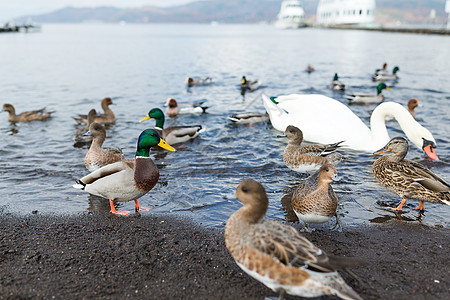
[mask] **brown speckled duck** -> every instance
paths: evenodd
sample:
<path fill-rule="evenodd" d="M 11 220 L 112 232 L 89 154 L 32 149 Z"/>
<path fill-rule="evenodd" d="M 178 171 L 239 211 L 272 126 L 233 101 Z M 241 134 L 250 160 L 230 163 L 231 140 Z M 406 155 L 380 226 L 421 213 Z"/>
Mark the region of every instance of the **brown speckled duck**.
<path fill-rule="evenodd" d="M 128 215 L 129 211 L 116 211 L 114 205 L 114 201 L 120 201 L 125 202 L 135 200 L 135 207 L 136 211 L 144 211 L 149 209 L 140 206 L 137 200 L 151 190 L 156 184 L 159 178 L 159 172 L 156 165 L 149 156 L 150 148 L 154 146 L 159 146 L 169 151 L 176 151 L 162 139 L 157 131 L 153 129 L 147 129 L 142 132 L 138 139 L 137 146 L 136 155 L 134 159 L 128 159 L 107 165 L 79 179 L 74 187 L 82 189 L 91 194 L 109 199 L 112 214 Z"/>
<path fill-rule="evenodd" d="M 97 122 L 105 124 L 110 124 L 115 123 L 116 119 L 116 118 L 113 112 L 108 106 L 113 104 L 113 103 L 111 98 L 107 97 L 108 98 L 104 98 L 101 102 L 101 106 L 104 112 L 105 113 L 99 114 L 97 114 L 95 118 L 95 122 Z M 87 119 L 87 115 L 85 115 L 79 114 L 79 118 L 74 118 L 77 123 L 80 124 L 86 124 L 88 123 Z"/>
<path fill-rule="evenodd" d="M 303 134 L 301 130 L 294 126 L 290 125 L 285 129 L 285 134 L 288 138 L 289 142 L 284 151 L 283 155 L 283 159 L 287 167 L 294 171 L 301 172 L 306 172 L 319 169 L 323 164 L 330 163 L 338 163 L 343 157 L 338 153 L 334 152 L 342 141 L 337 143 L 326 145 L 315 144 L 302 146 L 301 144 L 303 140 Z"/>
<path fill-rule="evenodd" d="M 8 119 L 11 122 L 28 122 L 38 120 L 45 120 L 51 117 L 52 112 L 54 111 L 48 112 L 46 112 L 44 108 L 38 110 L 30 111 L 23 112 L 19 114 L 16 114 L 14 106 L 10 104 L 4 104 L 3 107 L 3 111 L 9 112 Z"/>
<path fill-rule="evenodd" d="M 450 185 L 436 175 L 426 167 L 416 162 L 404 159 L 408 150 L 408 143 L 406 139 L 402 137 L 395 137 L 389 141 L 387 145 L 373 154 L 376 155 L 391 152 L 392 154 L 383 156 L 374 162 L 372 169 L 375 179 L 387 189 L 391 192 L 398 195 L 403 199 L 397 208 L 390 208 L 399 212 L 405 203 L 407 198 L 421 201 L 419 205 L 416 209 L 424 210 L 424 202 L 443 203 L 450 205 Z"/>
<path fill-rule="evenodd" d="M 88 135 L 92 135 L 93 139 L 90 147 L 86 155 L 84 160 L 85 166 L 90 172 L 92 172 L 104 166 L 124 159 L 124 157 L 121 150 L 117 148 L 101 148 L 104 142 L 106 137 L 106 129 L 100 124 L 95 122 L 90 125 L 89 130 L 86 134 Z"/>
<path fill-rule="evenodd" d="M 331 164 L 324 164 L 317 172 L 310 176 L 298 185 L 292 197 L 292 207 L 298 218 L 306 224 L 309 223 L 322 223 L 326 222 L 334 216 L 336 217 L 336 227 L 340 229 L 338 218 L 336 212 L 338 203 L 338 199 L 331 185 L 332 179 L 337 173 L 336 167 Z"/>
<path fill-rule="evenodd" d="M 157 108 L 153 108 L 148 112 L 147 116 L 143 118 L 140 122 L 141 122 L 154 118 L 156 121 L 156 125 L 154 129 L 158 130 L 158 131 L 164 140 L 171 145 L 182 143 L 188 141 L 197 137 L 202 127 L 201 125 L 185 126 L 172 126 L 164 128 L 164 124 L 165 118 L 164 114 L 161 109 Z"/>
<path fill-rule="evenodd" d="M 336 269 L 356 264 L 353 259 L 341 257 L 330 257 L 304 237 L 294 228 L 274 220 L 264 219 L 268 206 L 268 199 L 264 187 L 254 180 L 246 179 L 239 184 L 236 191 L 237 198 L 244 205 L 228 219 L 225 229 L 225 243 L 231 255 L 242 270 L 274 291 L 280 293 L 280 299 L 284 298 L 284 293 L 305 297 L 318 297 L 324 295 L 335 295 L 344 299 L 361 299 L 353 289 L 347 285 Z"/>
<path fill-rule="evenodd" d="M 75 133 L 73 138 L 74 146 L 80 146 L 84 145 L 89 144 L 91 143 L 93 138 L 92 135 L 85 135 L 89 130 L 90 125 L 94 122 L 96 115 L 97 114 L 95 109 L 91 109 L 88 114 L 87 116 L 87 120 L 88 124 L 85 127 L 77 129 L 76 133 Z"/>

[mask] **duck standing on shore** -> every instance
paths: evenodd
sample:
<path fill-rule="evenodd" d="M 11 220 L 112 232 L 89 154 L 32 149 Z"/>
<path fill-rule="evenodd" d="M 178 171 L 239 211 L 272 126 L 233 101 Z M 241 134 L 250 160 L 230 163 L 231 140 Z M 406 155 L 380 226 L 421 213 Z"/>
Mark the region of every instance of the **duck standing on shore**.
<path fill-rule="evenodd" d="M 47 108 L 44 108 L 37 110 L 23 112 L 19 114 L 16 114 L 14 106 L 10 104 L 4 104 L 3 107 L 3 111 L 5 111 L 9 113 L 8 118 L 9 121 L 14 123 L 19 122 L 28 122 L 38 120 L 42 121 L 47 119 L 51 117 L 51 114 L 55 111 L 50 111 L 48 112 L 44 110 Z"/>
<path fill-rule="evenodd" d="M 338 199 L 331 185 L 332 179 L 337 173 L 336 167 L 331 164 L 324 164 L 319 170 L 300 183 L 296 189 L 292 197 L 292 207 L 299 220 L 306 224 L 309 223 L 325 223 L 334 216 L 336 217 L 336 228 L 341 229 L 336 211 L 338 203 Z"/>
<path fill-rule="evenodd" d="M 101 102 L 101 106 L 104 112 L 104 113 L 101 114 L 97 114 L 94 121 L 100 123 L 106 124 L 110 124 L 115 123 L 116 119 L 115 115 L 109 106 L 113 104 L 113 103 L 111 98 L 107 97 L 108 98 L 104 98 Z M 80 124 L 88 124 L 87 115 L 80 114 L 79 113 L 78 118 L 74 118 L 77 123 Z"/>
<path fill-rule="evenodd" d="M 324 145 L 319 144 L 301 145 L 303 138 L 303 132 L 295 126 L 289 125 L 286 129 L 285 136 L 290 140 L 283 153 L 283 160 L 288 168 L 294 171 L 302 173 L 319 169 L 323 165 L 329 163 L 338 163 L 342 158 L 341 154 L 334 152 L 340 147 L 339 145 L 343 141 L 332 144 Z"/>
<path fill-rule="evenodd" d="M 200 130 L 202 129 L 202 125 L 184 126 L 172 126 L 164 128 L 165 116 L 161 109 L 157 108 L 153 108 L 148 112 L 147 116 L 140 120 L 141 122 L 154 118 L 156 121 L 155 128 L 160 134 L 163 140 L 172 145 L 185 142 L 195 138 L 199 135 Z"/>
<path fill-rule="evenodd" d="M 136 155 L 134 159 L 126 159 L 105 166 L 77 180 L 77 184 L 73 187 L 82 189 L 91 194 L 108 199 L 110 204 L 112 214 L 127 215 L 129 211 L 116 211 L 114 205 L 114 201 L 127 202 L 133 200 L 135 201 L 135 207 L 136 211 L 145 211 L 149 209 L 140 206 L 137 200 L 151 190 L 157 184 L 159 177 L 159 172 L 157 167 L 153 161 L 149 156 L 150 148 L 154 146 L 159 146 L 169 151 L 176 152 L 173 148 L 162 139 L 157 131 L 153 129 L 146 129 L 140 135 L 137 144 Z"/>
<path fill-rule="evenodd" d="M 402 137 L 395 137 L 389 141 L 387 145 L 373 154 L 376 155 L 383 154 L 391 151 L 391 155 L 385 155 L 375 161 L 372 167 L 373 174 L 376 180 L 391 192 L 396 194 L 402 198 L 400 205 L 395 208 L 390 208 L 399 212 L 408 199 L 420 200 L 420 205 L 414 209 L 424 210 L 424 202 L 443 203 L 450 205 L 450 185 L 436 175 L 426 167 L 416 162 L 404 159 L 408 151 L 408 143 L 406 139 Z"/>
<path fill-rule="evenodd" d="M 259 183 L 249 178 L 241 182 L 237 188 L 236 195 L 239 201 L 244 205 L 228 219 L 225 229 L 225 242 L 227 248 L 239 267 L 248 274 L 276 292 L 280 292 L 280 299 L 284 298 L 285 293 L 292 295 L 306 297 L 318 297 L 324 295 L 335 295 L 344 299 L 361 299 L 357 293 L 349 286 L 345 282 L 336 269 L 357 264 L 354 259 L 341 257 L 332 257 L 328 255 L 305 238 L 294 228 L 274 220 L 264 219 L 268 206 L 268 199 L 264 187 Z"/>
<path fill-rule="evenodd" d="M 104 166 L 124 159 L 123 153 L 120 149 L 116 148 L 101 148 L 106 138 L 106 132 L 105 128 L 100 124 L 95 122 L 90 125 L 89 130 L 85 135 L 91 135 L 93 139 L 90 147 L 86 155 L 84 160 L 85 166 L 90 172 L 92 172 Z"/>

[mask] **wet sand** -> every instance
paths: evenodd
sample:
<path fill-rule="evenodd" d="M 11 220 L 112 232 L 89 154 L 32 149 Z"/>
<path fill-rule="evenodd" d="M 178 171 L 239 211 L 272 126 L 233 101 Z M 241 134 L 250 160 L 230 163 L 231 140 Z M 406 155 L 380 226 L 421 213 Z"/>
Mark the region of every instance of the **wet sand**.
<path fill-rule="evenodd" d="M 276 294 L 241 271 L 232 259 L 225 247 L 222 230 L 205 228 L 184 217 L 161 215 L 118 217 L 103 213 L 72 216 L 45 216 L 39 214 L 21 217 L 0 213 L 0 299 L 66 299 L 95 298 L 118 299 L 128 298 L 147 299 L 259 299 Z M 448 299 L 450 291 L 449 272 L 450 229 L 434 228 L 392 220 L 382 224 L 345 228 L 343 232 L 319 231 L 303 234 L 329 254 L 358 257 L 364 260 L 365 264 L 352 270 L 359 280 L 342 271 L 342 275 L 349 285 L 365 299 Z M 299 299 L 288 295 L 287 299 Z"/>

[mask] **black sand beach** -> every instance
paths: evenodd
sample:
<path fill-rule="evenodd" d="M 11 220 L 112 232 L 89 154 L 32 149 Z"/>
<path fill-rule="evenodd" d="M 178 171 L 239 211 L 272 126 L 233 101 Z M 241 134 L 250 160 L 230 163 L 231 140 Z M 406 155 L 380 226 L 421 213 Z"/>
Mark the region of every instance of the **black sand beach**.
<path fill-rule="evenodd" d="M 87 214 L 75 216 L 52 216 L 34 215 L 20 217 L 3 214 L 0 219 L 0 299 L 54 299 L 95 298 L 120 299 L 126 298 L 153 299 L 260 299 L 276 294 L 241 271 L 231 258 L 224 244 L 223 230 L 206 229 L 188 219 L 174 216 L 156 215 L 118 217 L 107 214 Z M 449 261 L 449 229 L 407 224 L 398 220 L 383 224 L 364 227 L 344 228 L 344 232 L 320 231 L 304 234 L 314 243 L 330 254 L 359 257 L 367 264 L 351 270 L 359 277 L 359 281 L 343 271 L 341 273 L 347 282 L 365 299 L 448 299 L 450 286 L 448 273 Z"/>

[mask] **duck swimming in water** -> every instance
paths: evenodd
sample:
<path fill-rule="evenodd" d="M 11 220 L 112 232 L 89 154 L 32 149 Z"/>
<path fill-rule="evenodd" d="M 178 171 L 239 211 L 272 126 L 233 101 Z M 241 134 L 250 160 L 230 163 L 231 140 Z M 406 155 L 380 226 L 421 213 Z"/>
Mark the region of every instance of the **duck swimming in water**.
<path fill-rule="evenodd" d="M 8 118 L 9 121 L 14 123 L 19 122 L 28 122 L 38 120 L 43 121 L 51 117 L 51 114 L 55 111 L 45 111 L 45 108 L 44 108 L 37 110 L 23 112 L 19 114 L 16 114 L 14 106 L 10 104 L 4 104 L 3 107 L 3 111 L 5 111 L 9 113 Z"/>

